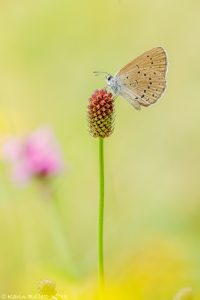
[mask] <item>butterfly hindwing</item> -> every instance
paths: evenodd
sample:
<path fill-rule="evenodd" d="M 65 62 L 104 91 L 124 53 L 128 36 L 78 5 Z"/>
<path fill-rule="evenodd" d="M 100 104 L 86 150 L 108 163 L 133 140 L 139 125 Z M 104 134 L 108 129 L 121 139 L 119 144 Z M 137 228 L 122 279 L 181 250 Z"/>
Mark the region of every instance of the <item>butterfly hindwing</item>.
<path fill-rule="evenodd" d="M 119 79 L 121 87 L 120 95 L 125 98 L 136 108 L 139 109 L 141 104 L 143 106 L 148 106 L 156 102 L 160 97 L 164 91 L 166 86 L 166 82 L 165 78 L 167 67 L 167 59 L 165 50 L 161 47 L 158 47 L 146 52 L 128 64 L 119 71 L 115 76 Z"/>

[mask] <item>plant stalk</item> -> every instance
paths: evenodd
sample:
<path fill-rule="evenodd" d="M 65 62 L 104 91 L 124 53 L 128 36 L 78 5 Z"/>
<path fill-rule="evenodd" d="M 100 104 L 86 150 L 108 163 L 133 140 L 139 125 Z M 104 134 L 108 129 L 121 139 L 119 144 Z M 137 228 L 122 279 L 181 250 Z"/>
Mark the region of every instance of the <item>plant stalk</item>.
<path fill-rule="evenodd" d="M 103 138 L 99 138 L 99 206 L 98 225 L 98 272 L 99 284 L 101 288 L 104 286 L 104 254 L 103 250 L 104 250 L 103 246 L 104 242 L 103 238 L 104 218 L 104 142 Z"/>

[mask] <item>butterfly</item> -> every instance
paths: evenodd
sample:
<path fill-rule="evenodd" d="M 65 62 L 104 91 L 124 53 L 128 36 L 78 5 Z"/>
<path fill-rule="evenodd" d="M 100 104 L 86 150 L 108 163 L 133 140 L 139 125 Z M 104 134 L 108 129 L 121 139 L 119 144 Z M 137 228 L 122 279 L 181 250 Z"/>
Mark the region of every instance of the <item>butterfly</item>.
<path fill-rule="evenodd" d="M 107 73 L 106 80 L 107 84 L 116 95 L 117 96 L 119 95 L 128 100 L 131 105 L 135 108 L 139 110 L 143 106 L 148 106 L 156 102 L 160 98 L 164 91 L 166 87 L 167 56 L 165 50 L 161 47 L 156 47 L 144 53 L 126 65 L 113 76 Z"/>

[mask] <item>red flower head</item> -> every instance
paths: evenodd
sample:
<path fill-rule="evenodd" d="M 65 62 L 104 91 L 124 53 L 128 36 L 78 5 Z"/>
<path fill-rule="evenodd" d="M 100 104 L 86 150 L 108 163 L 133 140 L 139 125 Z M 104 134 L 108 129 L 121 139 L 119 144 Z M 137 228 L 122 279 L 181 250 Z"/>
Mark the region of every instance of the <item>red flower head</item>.
<path fill-rule="evenodd" d="M 12 173 L 12 177 L 16 183 L 24 183 L 33 178 L 37 178 L 42 179 L 47 178 L 58 175 L 62 171 L 63 163 L 61 153 L 55 137 L 52 131 L 47 128 L 40 128 L 32 133 L 26 137 L 21 139 L 15 138 L 10 138 L 5 142 L 3 151 L 5 160 L 11 164 Z"/>
<path fill-rule="evenodd" d="M 114 111 L 114 102 L 112 93 L 108 93 L 106 89 L 102 89 L 100 90 L 96 90 L 93 94 L 89 100 L 88 111 L 88 115 L 89 131 L 93 137 L 97 137 L 104 138 L 110 136 L 113 131 Z"/>

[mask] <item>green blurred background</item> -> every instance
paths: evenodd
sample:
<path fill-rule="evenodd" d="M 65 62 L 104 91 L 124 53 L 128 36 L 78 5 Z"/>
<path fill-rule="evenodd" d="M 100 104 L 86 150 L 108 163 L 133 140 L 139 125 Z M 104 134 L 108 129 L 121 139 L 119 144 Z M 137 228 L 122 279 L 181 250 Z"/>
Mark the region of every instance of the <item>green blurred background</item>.
<path fill-rule="evenodd" d="M 30 184 L 22 190 L 10 181 L 7 169 L 2 162 L 0 177 L 0 293 L 11 293 L 34 292 L 38 281 L 43 278 L 51 278 L 63 287 L 91 285 L 96 279 L 96 230 L 98 202 L 98 140 L 92 138 L 87 131 L 86 109 L 88 99 L 94 90 L 105 86 L 104 76 L 94 77 L 92 73 L 95 69 L 113 74 L 122 66 L 145 51 L 160 45 L 166 49 L 169 62 L 167 78 L 167 89 L 161 100 L 151 107 L 136 111 L 124 100 L 118 97 L 116 105 L 116 118 L 114 134 L 105 143 L 106 176 L 105 237 L 106 272 L 108 281 L 121 282 L 139 293 L 134 299 L 169 299 L 182 286 L 192 286 L 196 292 L 200 291 L 200 119 L 199 83 L 200 79 L 200 41 L 199 37 L 200 23 L 200 2 L 196 0 L 157 0 L 153 1 L 109 0 L 94 1 L 42 0 L 1 0 L 0 6 L 0 132 L 2 141 L 6 135 L 21 135 L 47 124 L 52 127 L 61 145 L 67 169 L 56 181 L 57 195 L 59 199 L 58 209 L 55 213 L 52 204 L 42 198 L 35 184 Z"/>

